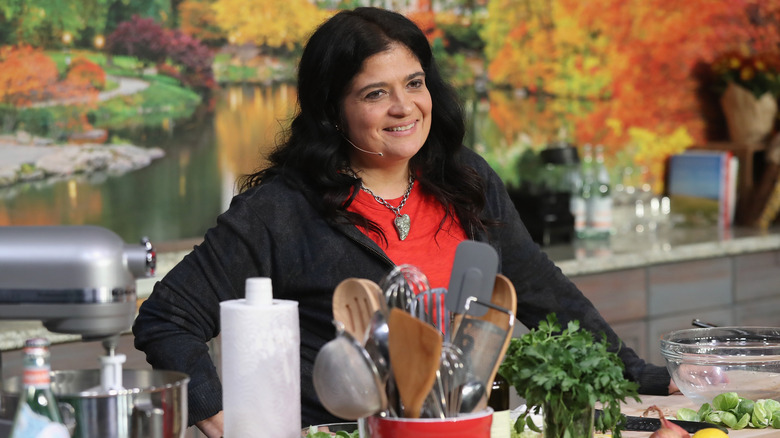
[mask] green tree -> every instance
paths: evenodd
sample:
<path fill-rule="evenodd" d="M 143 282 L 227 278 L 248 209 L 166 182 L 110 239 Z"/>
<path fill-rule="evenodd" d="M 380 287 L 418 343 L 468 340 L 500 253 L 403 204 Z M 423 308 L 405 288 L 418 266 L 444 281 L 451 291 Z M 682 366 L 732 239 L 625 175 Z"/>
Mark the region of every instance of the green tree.
<path fill-rule="evenodd" d="M 37 46 L 48 47 L 56 46 L 62 43 L 62 35 L 69 32 L 75 40 L 89 27 L 93 27 L 98 23 L 104 23 L 108 6 L 111 0 L 82 0 L 78 2 L 66 0 L 0 0 L 0 28 L 4 29 L 0 34 L 0 43 L 12 44 L 25 43 Z"/>
<path fill-rule="evenodd" d="M 145 18 L 151 18 L 158 23 L 162 23 L 164 27 L 172 27 L 175 22 L 171 0 L 107 0 L 110 4 L 108 10 L 107 18 L 104 32 L 108 34 L 112 33 L 120 23 L 128 21 L 135 15 Z"/>

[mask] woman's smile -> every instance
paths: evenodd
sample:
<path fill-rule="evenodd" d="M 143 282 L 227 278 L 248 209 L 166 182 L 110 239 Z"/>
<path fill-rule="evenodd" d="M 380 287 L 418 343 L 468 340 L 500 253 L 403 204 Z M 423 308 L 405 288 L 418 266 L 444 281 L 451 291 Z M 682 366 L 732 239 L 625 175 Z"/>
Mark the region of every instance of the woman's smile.
<path fill-rule="evenodd" d="M 415 126 L 416 122 L 413 122 L 407 125 L 400 126 L 388 128 L 386 130 L 393 132 L 402 132 L 407 131 L 411 129 Z"/>

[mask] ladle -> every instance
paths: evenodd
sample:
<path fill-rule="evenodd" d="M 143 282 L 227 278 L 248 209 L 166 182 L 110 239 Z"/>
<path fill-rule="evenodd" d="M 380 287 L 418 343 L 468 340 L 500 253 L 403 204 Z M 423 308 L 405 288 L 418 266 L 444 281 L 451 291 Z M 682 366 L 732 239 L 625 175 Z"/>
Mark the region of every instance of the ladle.
<path fill-rule="evenodd" d="M 357 278 L 347 278 L 338 284 L 334 290 L 332 306 L 334 319 L 344 324 L 345 330 L 349 333 L 356 339 L 363 340 L 367 331 L 371 317 L 380 307 L 380 303 L 376 298 L 376 296 L 362 280 Z"/>
<path fill-rule="evenodd" d="M 335 320 L 336 330 L 336 337 L 324 345 L 316 356 L 312 373 L 315 390 L 324 407 L 333 415 L 350 420 L 366 417 L 386 409 L 387 405 L 387 398 L 382 386 L 377 369 L 365 349 L 345 329 L 343 324 Z"/>
<path fill-rule="evenodd" d="M 458 413 L 472 413 L 486 401 L 486 385 L 476 380 L 469 380 L 461 386 L 457 392 L 459 395 L 459 399 L 455 407 Z"/>
<path fill-rule="evenodd" d="M 442 334 L 434 327 L 397 308 L 391 308 L 388 322 L 389 332 L 388 343 L 393 375 L 403 407 L 403 415 L 408 418 L 419 418 L 422 406 L 433 386 L 439 366 L 442 346 Z"/>
<path fill-rule="evenodd" d="M 370 319 L 369 326 L 363 343 L 366 350 L 376 366 L 382 383 L 386 383 L 390 373 L 390 364 L 389 345 L 388 341 L 389 331 L 387 319 L 384 313 L 380 310 L 375 312 Z"/>

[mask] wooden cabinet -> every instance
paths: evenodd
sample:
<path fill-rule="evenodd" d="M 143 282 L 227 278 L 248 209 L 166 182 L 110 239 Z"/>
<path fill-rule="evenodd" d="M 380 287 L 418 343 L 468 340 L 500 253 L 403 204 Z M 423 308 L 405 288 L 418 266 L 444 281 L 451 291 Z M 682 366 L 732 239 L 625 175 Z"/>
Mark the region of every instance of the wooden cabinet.
<path fill-rule="evenodd" d="M 660 337 L 669 331 L 690 328 L 694 317 L 716 325 L 751 325 L 780 326 L 780 250 L 653 265 L 629 269 L 569 277 L 594 304 L 624 342 L 649 362 L 661 365 L 666 364 L 660 352 Z"/>

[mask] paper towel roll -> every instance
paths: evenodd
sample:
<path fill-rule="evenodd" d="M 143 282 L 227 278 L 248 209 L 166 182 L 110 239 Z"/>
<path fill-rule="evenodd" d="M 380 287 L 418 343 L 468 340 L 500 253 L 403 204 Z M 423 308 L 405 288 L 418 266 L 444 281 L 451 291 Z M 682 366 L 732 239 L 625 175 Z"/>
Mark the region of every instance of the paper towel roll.
<path fill-rule="evenodd" d="M 224 414 L 224 438 L 262 437 L 277 438 L 297 438 L 301 437 L 300 364 L 300 334 L 297 302 L 284 300 L 274 300 L 269 304 L 260 300 L 252 304 L 253 300 L 240 299 L 222 302 L 220 306 L 221 319 L 223 404 Z"/>

